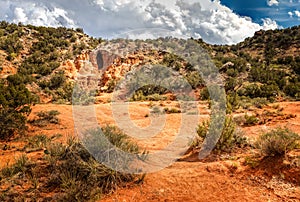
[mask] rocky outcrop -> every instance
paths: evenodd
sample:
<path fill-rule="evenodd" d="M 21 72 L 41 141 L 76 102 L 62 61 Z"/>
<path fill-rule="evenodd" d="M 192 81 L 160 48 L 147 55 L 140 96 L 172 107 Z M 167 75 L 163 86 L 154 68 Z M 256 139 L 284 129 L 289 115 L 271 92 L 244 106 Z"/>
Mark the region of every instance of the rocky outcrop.
<path fill-rule="evenodd" d="M 83 70 L 86 64 L 90 59 L 89 55 L 87 52 L 83 52 L 83 53 L 77 56 L 75 60 L 68 60 L 62 63 L 60 69 L 64 70 L 65 72 L 66 77 L 71 80 L 76 80 L 81 69 L 82 70 Z"/>
<path fill-rule="evenodd" d="M 63 63 L 61 67 L 65 72 L 66 77 L 70 79 L 75 80 L 77 72 L 77 69 L 73 61 L 69 60 L 68 60 L 64 62 Z"/>
<path fill-rule="evenodd" d="M 163 58 L 162 52 L 154 51 L 146 51 L 134 52 L 123 57 L 118 57 L 107 52 L 103 51 L 99 51 L 92 53 L 90 59 L 92 64 L 98 68 L 101 75 L 99 84 L 100 88 L 100 91 L 106 91 L 111 88 L 111 85 L 113 85 L 126 75 L 126 74 L 134 69 L 146 64 L 152 63 L 159 63 Z"/>
<path fill-rule="evenodd" d="M 118 56 L 103 50 L 97 50 L 90 53 L 85 52 L 78 56 L 76 58 L 74 61 L 69 60 L 63 63 L 62 67 L 65 72 L 67 77 L 71 80 L 76 81 L 81 87 L 89 89 L 93 87 L 97 86 L 97 90 L 100 90 L 100 92 L 107 92 L 112 89 L 117 82 L 123 78 L 124 78 L 126 74 L 134 69 L 142 66 L 148 64 L 158 64 L 163 60 L 165 52 L 153 51 L 137 51 L 129 54 L 125 56 Z"/>
<path fill-rule="evenodd" d="M 102 75 L 100 81 L 101 90 L 104 91 L 108 89 L 111 82 L 112 81 L 117 81 L 124 77 L 124 75 L 127 75 L 125 74 L 133 69 L 131 68 L 133 68 L 142 64 L 146 61 L 145 60 L 144 56 L 140 55 L 131 55 L 125 58 L 116 58 L 111 65 L 106 68 L 102 73 Z"/>

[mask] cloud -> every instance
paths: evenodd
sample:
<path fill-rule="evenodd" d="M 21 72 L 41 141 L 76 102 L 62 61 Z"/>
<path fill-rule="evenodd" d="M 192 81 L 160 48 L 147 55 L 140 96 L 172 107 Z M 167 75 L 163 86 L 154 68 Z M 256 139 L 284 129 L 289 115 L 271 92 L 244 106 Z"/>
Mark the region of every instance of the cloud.
<path fill-rule="evenodd" d="M 278 0 L 267 0 L 268 7 L 269 6 L 274 6 L 272 5 L 278 6 L 279 2 Z"/>
<path fill-rule="evenodd" d="M 296 10 L 295 11 L 291 12 L 293 11 L 289 11 L 288 14 L 292 19 L 295 15 L 296 18 L 300 18 L 300 11 Z"/>
<path fill-rule="evenodd" d="M 277 22 L 269 18 L 265 18 L 267 19 L 263 19 L 263 24 L 262 26 L 264 30 L 268 30 L 271 29 L 273 30 L 279 28 L 283 28 L 279 26 L 278 26 Z"/>
<path fill-rule="evenodd" d="M 57 27 L 59 26 L 74 27 L 76 26 L 74 21 L 68 17 L 68 12 L 60 8 L 50 6 L 42 5 L 32 2 L 5 1 L 0 3 L 2 13 L 6 13 L 4 16 L 0 16 L 3 20 L 7 20 L 16 23 L 20 22 L 24 24 L 32 24 L 38 26 L 46 26 Z"/>
<path fill-rule="evenodd" d="M 2 0 L 0 3 L 0 19 L 27 24 L 50 26 L 83 27 L 88 34 L 98 37 L 111 38 L 119 34 L 128 32 L 131 37 L 153 37 L 169 35 L 199 38 L 200 36 L 204 41 L 215 44 L 230 44 L 239 42 L 243 40 L 247 37 L 253 36 L 254 32 L 263 29 L 273 29 L 278 28 L 277 23 L 270 19 L 263 19 L 262 25 L 253 22 L 250 18 L 237 15 L 230 9 L 222 4 L 217 0 L 213 1 L 209 0 L 190 0 L 188 1 L 178 0 L 96 0 L 81 1 L 81 0 L 64 1 L 54 0 L 50 1 L 42 0 L 30 0 L 26 1 L 14 0 Z M 274 4 L 276 0 L 271 0 Z M 134 32 L 133 30 L 139 30 Z"/>

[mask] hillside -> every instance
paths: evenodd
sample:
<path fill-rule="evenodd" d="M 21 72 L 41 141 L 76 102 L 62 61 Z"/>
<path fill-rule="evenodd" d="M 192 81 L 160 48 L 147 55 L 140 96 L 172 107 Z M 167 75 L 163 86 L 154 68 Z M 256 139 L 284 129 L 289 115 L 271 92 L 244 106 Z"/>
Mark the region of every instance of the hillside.
<path fill-rule="evenodd" d="M 64 66 L 67 68 L 68 64 L 73 63 L 76 58 L 80 59 L 80 55 L 85 52 L 94 49 L 102 40 L 93 38 L 88 36 L 80 29 L 73 30 L 61 27 L 59 28 L 35 27 L 30 25 L 25 26 L 23 25 L 10 24 L 3 21 L 0 24 L 0 77 L 8 80 L 13 83 L 20 83 L 27 84 L 27 87 L 41 99 L 41 102 L 54 101 L 69 102 L 72 88 L 67 81 L 67 75 Z M 72 68 L 69 72 L 72 73 Z"/>
<path fill-rule="evenodd" d="M 77 71 L 83 66 L 83 62 L 89 60 L 90 51 L 98 46 L 102 40 L 92 38 L 84 34 L 80 29 L 74 30 L 63 28 L 50 28 L 18 25 L 1 22 L 0 27 L 0 64 L 1 76 L 13 82 L 17 81 L 28 84 L 28 88 L 38 96 L 41 102 L 70 102 L 72 86 L 69 80 L 73 81 Z M 299 79 L 300 67 L 300 26 L 282 30 L 258 31 L 253 38 L 247 38 L 244 42 L 230 46 L 211 45 L 204 43 L 201 39 L 196 40 L 202 48 L 206 49 L 225 79 L 224 85 L 228 96 L 229 104 L 233 110 L 245 105 L 251 99 L 265 98 L 269 101 L 291 99 L 298 99 L 300 87 Z M 153 52 L 135 52 L 123 58 L 112 58 L 105 71 L 99 85 L 99 92 L 112 92 L 117 82 L 128 72 L 134 68 L 146 64 L 162 64 L 173 68 L 183 74 L 195 91 L 199 93 L 199 99 L 208 99 L 207 90 L 200 75 L 183 60 L 174 55 L 164 52 Z M 137 99 L 143 99 L 152 94 L 161 94 L 167 91 L 155 92 L 140 92 Z"/>

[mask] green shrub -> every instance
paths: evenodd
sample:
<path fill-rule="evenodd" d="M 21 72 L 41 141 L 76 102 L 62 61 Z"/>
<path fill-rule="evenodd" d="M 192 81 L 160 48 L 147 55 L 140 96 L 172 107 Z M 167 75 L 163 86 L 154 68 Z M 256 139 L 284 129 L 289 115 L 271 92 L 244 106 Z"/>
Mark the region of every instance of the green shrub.
<path fill-rule="evenodd" d="M 14 183 L 16 179 L 18 183 L 24 190 L 23 185 L 31 184 L 30 191 L 13 192 L 13 188 L 8 188 L 4 196 L 0 194 L 1 201 L 17 201 L 21 198 L 25 201 L 29 201 L 34 198 L 35 202 L 43 199 L 44 194 L 48 194 L 51 189 L 51 198 L 55 198 L 55 201 L 95 201 L 99 199 L 102 194 L 108 194 L 112 192 L 118 187 L 124 186 L 128 183 L 141 183 L 145 176 L 143 173 L 142 175 L 122 173 L 114 170 L 97 161 L 87 150 L 83 144 L 74 138 L 69 138 L 66 145 L 56 142 L 51 142 L 46 136 L 38 136 L 30 141 L 33 147 L 40 146 L 40 144 L 46 144 L 46 150 L 44 150 L 44 161 L 40 160 L 36 162 L 32 162 L 23 154 L 13 165 L 3 168 L 0 172 L 0 182 Z M 128 136 L 123 133 L 115 127 L 111 126 L 105 126 L 102 130 L 106 138 L 117 147 L 126 152 L 138 154 L 139 150 L 137 145 L 129 141 Z M 102 149 L 98 146 L 103 142 L 98 137 L 100 130 L 96 129 L 88 132 L 92 135 L 89 143 L 98 151 Z"/>
<path fill-rule="evenodd" d="M 203 100 L 209 100 L 210 98 L 209 92 L 207 87 L 204 87 L 200 92 L 200 99 Z"/>
<path fill-rule="evenodd" d="M 299 98 L 300 96 L 300 82 L 296 82 L 298 83 L 291 83 L 285 86 L 283 90 L 287 95 L 292 97 L 295 98 Z"/>
<path fill-rule="evenodd" d="M 166 53 L 168 54 L 165 54 L 163 59 L 162 64 L 168 67 L 170 67 L 174 69 L 175 71 L 179 71 L 182 67 L 183 68 L 182 62 L 183 60 L 179 57 L 177 55 L 170 53 Z"/>
<path fill-rule="evenodd" d="M 46 147 L 52 140 L 56 136 L 50 137 L 45 136 L 47 135 L 34 135 L 36 136 L 29 137 L 27 140 L 28 144 L 24 147 L 26 152 L 33 152 L 41 149 Z"/>
<path fill-rule="evenodd" d="M 7 178 L 12 177 L 19 173 L 25 173 L 28 169 L 29 164 L 29 160 L 27 156 L 25 155 L 23 155 L 17 159 L 16 158 L 16 162 L 13 165 L 6 167 L 1 170 L 0 177 L 1 179 L 2 177 Z"/>
<path fill-rule="evenodd" d="M 31 113 L 31 105 L 33 101 L 31 94 L 23 84 L 17 85 L 9 83 L 8 86 L 0 81 L 0 140 L 6 140 L 14 136 L 16 133 L 21 134 L 27 129 L 26 124 L 27 120 L 27 116 Z"/>
<path fill-rule="evenodd" d="M 195 71 L 191 71 L 193 72 L 188 72 L 186 76 L 185 77 L 190 85 L 191 85 L 192 88 L 195 89 L 201 86 L 204 86 L 204 82 L 199 72 Z"/>
<path fill-rule="evenodd" d="M 63 201 L 81 201 L 94 200 L 102 194 L 106 194 L 110 193 L 120 186 L 124 186 L 127 182 L 137 182 L 143 179 L 144 175 L 140 176 L 139 175 L 122 173 L 111 169 L 100 163 L 87 151 L 83 144 L 74 139 L 68 141 L 68 145 L 64 146 L 60 144 L 53 146 L 49 145 L 48 154 L 51 158 L 52 155 L 55 159 L 52 159 L 51 178 L 48 183 L 48 186 L 55 188 L 59 188 L 60 192 L 59 198 Z M 128 140 L 128 136 L 123 133 L 115 127 L 111 126 L 105 126 L 102 130 L 106 138 L 115 146 L 126 152 L 137 153 L 139 149 L 136 144 L 133 143 Z M 100 133 L 100 129 L 90 130 L 89 132 L 91 139 L 85 140 L 87 144 L 92 145 L 88 149 L 93 152 L 101 152 L 101 140 L 97 137 Z"/>
<path fill-rule="evenodd" d="M 181 110 L 176 108 L 170 108 L 172 109 L 168 108 L 164 108 L 165 113 L 169 114 L 176 113 L 181 113 Z"/>
<path fill-rule="evenodd" d="M 250 115 L 250 116 L 246 114 L 245 115 L 245 121 L 244 125 L 247 126 L 251 126 L 256 125 L 259 121 L 259 119 L 254 115 Z"/>
<path fill-rule="evenodd" d="M 251 100 L 251 102 L 255 107 L 260 108 L 261 108 L 267 105 L 269 102 L 266 98 L 255 98 Z"/>
<path fill-rule="evenodd" d="M 215 153 L 216 152 L 227 152 L 231 151 L 234 147 L 242 147 L 246 145 L 246 139 L 236 132 L 236 125 L 233 120 L 232 117 L 226 117 L 222 132 L 214 148 Z M 198 125 L 197 131 L 197 135 L 198 135 L 192 146 L 193 147 L 200 147 L 207 135 L 209 131 L 210 123 L 209 121 L 205 121 Z"/>
<path fill-rule="evenodd" d="M 299 145 L 300 136 L 286 128 L 278 128 L 266 133 L 259 137 L 256 143 L 256 147 L 261 150 L 261 153 L 265 156 L 283 156 L 288 152 L 298 147 Z"/>
<path fill-rule="evenodd" d="M 146 96 L 146 100 L 149 101 L 163 101 L 167 99 L 166 96 L 161 95 L 157 94 L 154 94 Z"/>
<path fill-rule="evenodd" d="M 49 124 L 58 124 L 59 122 L 59 120 L 57 116 L 61 113 L 56 110 L 53 110 L 49 111 L 41 111 L 37 113 L 37 116 L 38 118 L 31 121 L 30 122 L 32 125 L 40 127 L 44 127 L 48 125 Z"/>
<path fill-rule="evenodd" d="M 56 89 L 62 86 L 63 86 L 64 82 L 65 84 L 66 78 L 64 74 L 64 72 L 59 72 L 59 73 L 52 76 L 49 82 L 49 89 L 54 90 L 52 89 Z"/>

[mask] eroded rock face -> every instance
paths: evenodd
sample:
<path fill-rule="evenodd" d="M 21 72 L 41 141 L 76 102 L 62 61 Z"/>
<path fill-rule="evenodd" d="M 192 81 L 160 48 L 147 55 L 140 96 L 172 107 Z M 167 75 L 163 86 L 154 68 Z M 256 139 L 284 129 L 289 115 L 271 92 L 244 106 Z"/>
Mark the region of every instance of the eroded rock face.
<path fill-rule="evenodd" d="M 77 72 L 76 66 L 75 65 L 73 61 L 69 60 L 68 60 L 64 62 L 63 61 L 62 67 L 65 72 L 67 78 L 74 80 L 76 76 Z"/>
<path fill-rule="evenodd" d="M 71 80 L 76 80 L 80 71 L 84 71 L 85 67 L 87 62 L 89 62 L 90 58 L 88 53 L 86 52 L 83 53 L 77 56 L 75 60 L 68 60 L 62 63 L 61 67 L 65 72 L 66 77 L 70 79 Z"/>
<path fill-rule="evenodd" d="M 83 53 L 77 56 L 74 62 L 76 69 L 79 70 L 83 67 L 84 67 L 85 63 L 90 60 L 89 53 L 87 52 L 83 52 Z"/>
<path fill-rule="evenodd" d="M 78 56 L 76 58 L 74 61 L 69 60 L 63 63 L 62 67 L 66 74 L 67 78 L 75 81 L 81 86 L 85 88 L 89 88 L 97 86 L 97 90 L 100 90 L 100 92 L 107 92 L 111 87 L 111 85 L 115 84 L 120 80 L 125 77 L 126 74 L 131 71 L 135 68 L 139 68 L 146 64 L 156 64 L 163 60 L 164 54 L 158 51 L 137 51 L 129 54 L 125 56 L 121 56 L 115 55 L 104 50 L 96 50 L 90 53 L 85 52 Z"/>
<path fill-rule="evenodd" d="M 129 57 L 125 58 L 116 58 L 111 65 L 110 64 L 107 68 L 103 69 L 102 74 L 100 81 L 101 90 L 105 90 L 110 86 L 108 86 L 111 81 L 118 81 L 125 76 L 127 72 L 131 71 L 132 69 L 133 68 L 140 65 L 144 62 L 144 58 L 143 56 L 135 55 L 130 55 Z"/>
<path fill-rule="evenodd" d="M 163 55 L 159 52 L 147 51 L 137 51 L 129 54 L 125 56 L 119 56 L 111 54 L 104 50 L 96 50 L 90 54 L 90 58 L 91 64 L 99 70 L 100 74 L 99 83 L 99 87 L 100 91 L 106 91 L 110 88 L 112 84 L 117 82 L 123 78 L 129 72 L 135 68 L 138 68 L 143 65 L 150 63 L 157 63 L 163 59 Z"/>

